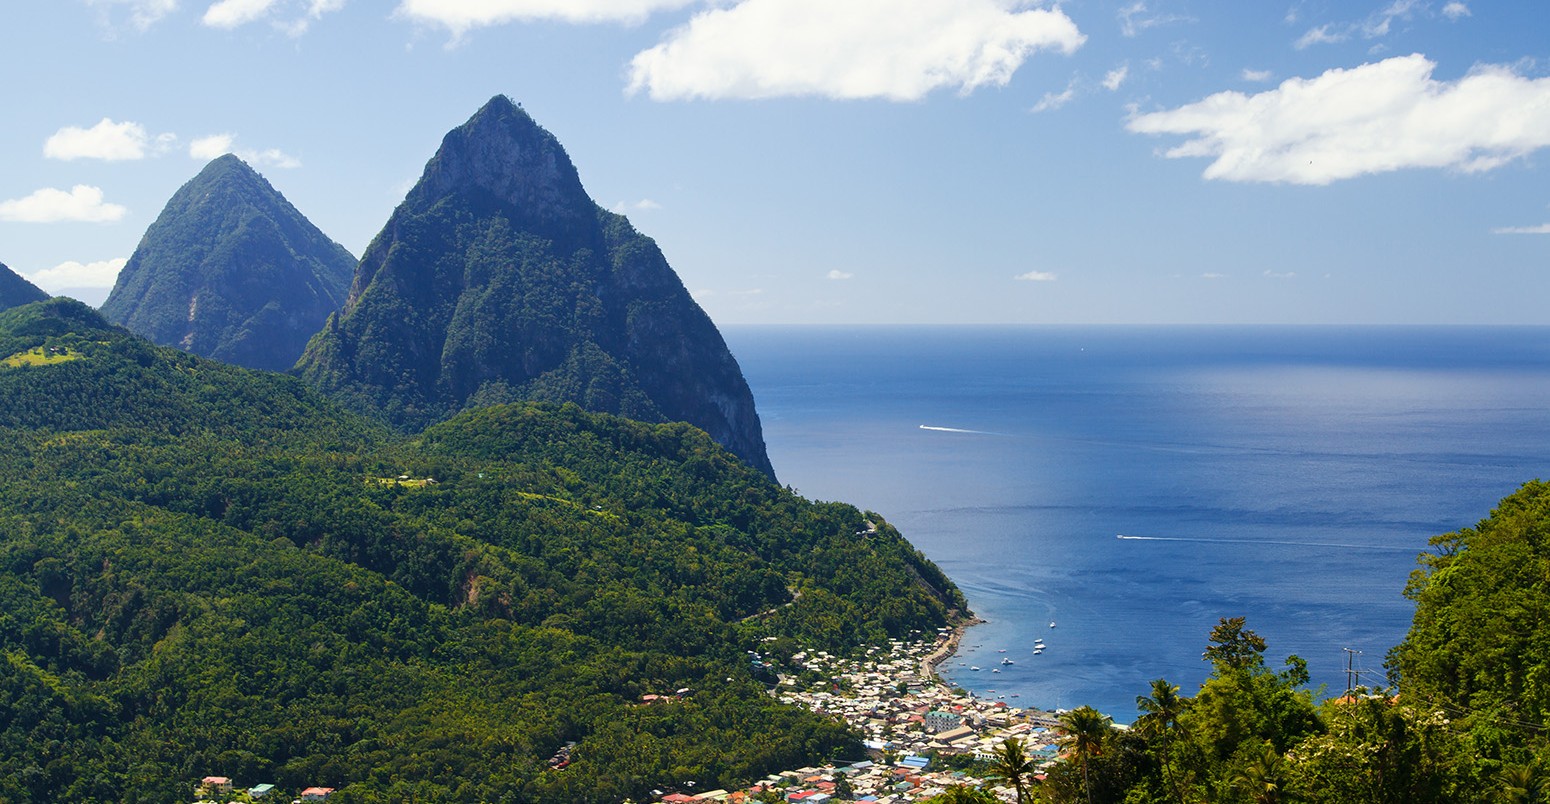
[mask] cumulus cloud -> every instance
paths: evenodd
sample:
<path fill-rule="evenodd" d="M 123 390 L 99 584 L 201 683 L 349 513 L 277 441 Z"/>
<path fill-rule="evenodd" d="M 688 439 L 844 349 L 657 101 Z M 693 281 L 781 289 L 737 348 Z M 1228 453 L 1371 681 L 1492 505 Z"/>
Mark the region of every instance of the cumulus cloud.
<path fill-rule="evenodd" d="M 1298 275 L 1294 272 L 1278 273 L 1268 269 L 1263 272 L 1263 274 L 1266 278 L 1277 279 L 1293 279 Z"/>
<path fill-rule="evenodd" d="M 70 261 L 26 275 L 29 281 L 47 291 L 54 292 L 77 288 L 111 288 L 115 282 L 119 272 L 127 262 L 127 258 L 114 259 L 85 263 Z"/>
<path fill-rule="evenodd" d="M 275 27 L 293 36 L 298 36 L 306 32 L 312 23 L 327 13 L 339 10 L 344 6 L 346 0 L 217 0 L 208 7 L 202 18 L 202 23 L 208 27 L 230 29 L 267 19 Z"/>
<path fill-rule="evenodd" d="M 254 168 L 269 167 L 284 169 L 294 169 L 302 166 L 300 160 L 277 149 L 256 150 L 235 148 L 235 135 L 224 133 L 198 138 L 191 142 L 189 148 L 190 157 L 202 161 L 209 161 L 229 153 L 233 153 Z"/>
<path fill-rule="evenodd" d="M 1128 64 L 1122 64 L 1121 66 L 1107 72 L 1102 82 L 1103 87 L 1111 91 L 1117 91 L 1128 77 Z"/>
<path fill-rule="evenodd" d="M 100 21 L 105 25 L 113 26 L 117 15 L 117 11 L 121 9 L 127 13 L 129 24 L 137 30 L 146 31 L 162 18 L 178 9 L 178 0 L 86 0 L 88 5 L 98 8 Z"/>
<path fill-rule="evenodd" d="M 449 30 L 455 38 L 460 38 L 471 29 L 521 21 L 552 20 L 574 23 L 599 23 L 608 22 L 639 23 L 652 13 L 677 9 L 692 4 L 697 0 L 402 0 L 393 14 L 397 17 L 423 23 L 439 25 Z"/>
<path fill-rule="evenodd" d="M 1550 234 L 1550 223 L 1546 223 L 1535 226 L 1517 227 L 1504 227 L 1496 228 L 1491 231 L 1495 234 Z"/>
<path fill-rule="evenodd" d="M 1057 281 L 1058 277 L 1056 273 L 1041 271 L 1031 271 L 1026 273 L 1015 276 L 1014 280 L 1038 282 L 1052 282 Z"/>
<path fill-rule="evenodd" d="M 853 278 L 854 274 L 836 269 L 828 271 L 826 278 L 830 280 L 847 280 Z"/>
<path fill-rule="evenodd" d="M 104 118 L 90 129 L 71 126 L 62 128 L 46 140 L 43 154 L 48 158 L 69 161 L 77 159 L 98 159 L 108 161 L 138 160 L 145 157 L 150 139 L 144 127 L 132 122 L 117 123 L 108 118 Z"/>
<path fill-rule="evenodd" d="M 24 198 L 0 201 L 0 221 L 31 223 L 76 222 L 112 222 L 122 219 L 127 212 L 125 207 L 104 202 L 104 193 L 100 188 L 86 185 L 76 185 L 68 192 L 53 188 L 41 189 Z"/>
<path fill-rule="evenodd" d="M 202 24 L 211 27 L 230 29 L 261 19 L 270 11 L 276 0 L 220 0 L 209 6 L 202 18 Z"/>
<path fill-rule="evenodd" d="M 1273 78 L 1273 72 L 1269 70 L 1254 70 L 1246 68 L 1241 71 L 1241 79 L 1248 82 L 1261 83 L 1269 81 Z"/>
<path fill-rule="evenodd" d="M 194 139 L 190 144 L 189 153 L 191 158 L 206 161 L 214 159 L 231 152 L 236 138 L 230 134 L 217 134 Z"/>
<path fill-rule="evenodd" d="M 1488 171 L 1550 144 L 1550 78 L 1528 79 L 1503 66 L 1482 65 L 1457 81 L 1435 81 L 1431 76 L 1436 64 L 1416 53 L 1348 69 L 1334 69 L 1312 79 L 1290 78 L 1275 89 L 1252 95 L 1225 91 L 1175 109 L 1131 116 L 1126 128 L 1135 133 L 1184 135 L 1194 137 L 1164 153 L 1169 158 L 1206 157 L 1215 159 L 1203 172 L 1207 179 L 1321 185 L 1342 179 L 1409 168 L 1447 168 L 1468 172 Z"/>
<path fill-rule="evenodd" d="M 1225 274 L 1213 272 L 1207 272 L 1200 275 L 1200 278 L 1208 280 L 1214 280 L 1226 278 Z"/>
<path fill-rule="evenodd" d="M 826 0 L 742 0 L 734 5 L 700 11 L 685 25 L 670 32 L 662 43 L 633 57 L 630 67 L 630 93 L 645 91 L 655 100 L 754 98 L 813 96 L 842 99 L 881 98 L 898 101 L 918 100 L 934 90 L 950 86 L 965 94 L 984 85 L 1005 85 L 1030 54 L 1042 50 L 1075 51 L 1086 40 L 1073 21 L 1057 8 L 1018 9 L 1027 4 L 1018 0 L 1009 8 L 1006 0 L 851 0 L 837 5 Z"/>
<path fill-rule="evenodd" d="M 1442 9 L 1442 13 L 1447 19 L 1455 21 L 1464 17 L 1472 16 L 1471 11 L 1465 3 L 1456 1 L 1448 2 Z"/>

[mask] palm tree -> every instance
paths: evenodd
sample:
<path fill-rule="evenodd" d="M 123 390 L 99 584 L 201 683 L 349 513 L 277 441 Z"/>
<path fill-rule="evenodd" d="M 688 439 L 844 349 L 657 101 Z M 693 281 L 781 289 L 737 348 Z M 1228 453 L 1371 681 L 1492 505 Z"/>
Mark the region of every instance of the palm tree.
<path fill-rule="evenodd" d="M 1288 789 L 1288 778 L 1284 762 L 1272 745 L 1263 746 L 1261 754 L 1233 778 L 1233 785 L 1246 793 L 1255 804 L 1288 804 L 1302 798 Z"/>
<path fill-rule="evenodd" d="M 1170 750 L 1175 738 L 1180 716 L 1190 702 L 1179 694 L 1179 687 L 1160 678 L 1151 681 L 1151 696 L 1137 696 L 1137 708 L 1144 713 L 1136 723 L 1138 729 L 1145 737 L 1158 740 L 1160 760 L 1165 784 L 1173 788 L 1180 801 L 1185 801 L 1181 786 L 1171 776 L 1172 763 L 1170 756 Z"/>
<path fill-rule="evenodd" d="M 1087 705 L 1059 714 L 1060 724 L 1065 733 L 1060 742 L 1073 753 L 1081 764 L 1084 788 L 1089 804 L 1093 801 L 1089 773 L 1090 758 L 1101 753 L 1104 738 L 1112 728 L 1111 719 Z"/>
<path fill-rule="evenodd" d="M 993 751 L 994 757 L 991 763 L 991 769 L 994 776 L 1010 782 L 1015 790 L 1018 804 L 1027 804 L 1032 800 L 1029 794 L 1027 779 L 1035 772 L 1035 764 L 1027 755 L 1023 742 L 1019 738 L 1013 737 L 1005 741 Z"/>
<path fill-rule="evenodd" d="M 1527 804 L 1540 801 L 1544 785 L 1532 766 L 1509 766 L 1501 771 L 1504 800 L 1511 802 L 1520 802 Z"/>

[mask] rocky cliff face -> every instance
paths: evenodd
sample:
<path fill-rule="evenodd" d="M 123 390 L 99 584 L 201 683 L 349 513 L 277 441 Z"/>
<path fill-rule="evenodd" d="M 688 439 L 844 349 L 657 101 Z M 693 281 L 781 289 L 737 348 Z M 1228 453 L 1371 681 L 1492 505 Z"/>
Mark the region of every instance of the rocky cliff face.
<path fill-rule="evenodd" d="M 49 294 L 43 291 L 0 262 L 0 310 L 7 309 L 50 298 Z"/>
<path fill-rule="evenodd" d="M 362 257 L 346 305 L 312 341 L 299 365 L 305 378 L 340 397 L 380 410 L 401 427 L 419 428 L 470 406 L 523 399 L 575 403 L 588 409 L 648 421 L 685 421 L 702 429 L 745 461 L 773 478 L 752 396 L 737 364 L 714 325 L 686 291 L 653 241 L 637 232 L 624 217 L 602 210 L 586 195 L 574 167 L 557 140 L 508 99 L 498 96 L 446 137 L 421 178 Z"/>
<path fill-rule="evenodd" d="M 157 343 L 245 367 L 281 371 L 292 369 L 309 339 L 343 303 L 357 262 L 346 250 L 325 236 L 254 170 L 232 154 L 215 159 L 171 198 L 120 274 L 101 311 L 110 320 Z"/>

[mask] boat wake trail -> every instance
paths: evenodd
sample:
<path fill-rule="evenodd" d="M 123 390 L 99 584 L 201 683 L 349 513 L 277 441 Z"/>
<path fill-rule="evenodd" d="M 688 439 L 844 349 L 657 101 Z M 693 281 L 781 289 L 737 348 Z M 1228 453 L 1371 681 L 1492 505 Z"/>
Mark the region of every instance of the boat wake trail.
<path fill-rule="evenodd" d="M 941 432 L 995 435 L 995 433 L 984 431 L 921 424 L 918 428 L 922 430 Z"/>
<path fill-rule="evenodd" d="M 1318 547 L 1342 549 L 1400 551 L 1415 552 L 1419 549 L 1412 546 L 1399 546 L 1345 543 L 1310 542 L 1282 540 L 1238 539 L 1225 539 L 1186 537 L 1141 536 L 1116 534 L 1116 539 L 1130 541 L 1152 541 L 1255 545 L 1278 545 L 1300 547 Z"/>

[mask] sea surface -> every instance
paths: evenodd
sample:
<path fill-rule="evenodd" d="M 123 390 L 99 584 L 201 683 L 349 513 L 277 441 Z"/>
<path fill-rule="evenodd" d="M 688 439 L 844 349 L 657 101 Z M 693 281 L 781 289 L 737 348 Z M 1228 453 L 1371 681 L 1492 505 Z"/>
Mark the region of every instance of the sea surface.
<path fill-rule="evenodd" d="M 1402 590 L 1431 536 L 1474 525 L 1521 483 L 1550 474 L 1550 327 L 746 327 L 723 329 L 755 394 L 770 455 L 780 480 L 808 498 L 849 502 L 881 514 L 952 576 L 987 623 L 971 629 L 960 654 L 941 668 L 950 680 L 983 696 L 1005 696 L 1009 705 L 1066 708 L 1089 704 L 1127 723 L 1153 678 L 1166 678 L 1192 695 L 1210 671 L 1200 655 L 1220 617 L 1240 616 L 1268 642 L 1267 663 L 1279 669 L 1288 653 L 1306 659 L 1315 686 L 1337 695 L 1347 688 L 1347 650 L 1363 684 L 1382 685 L 1385 653 L 1404 637 L 1414 609 Z"/>

